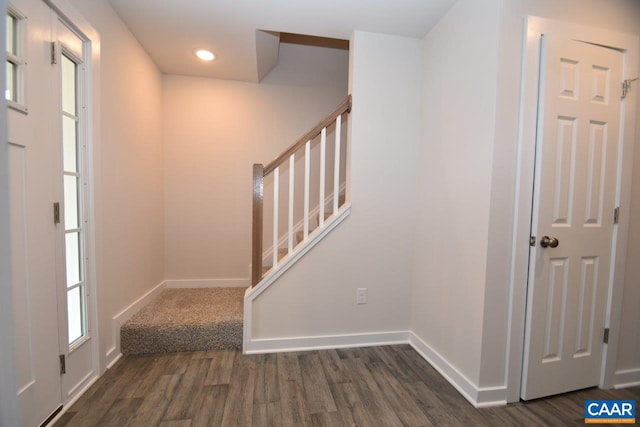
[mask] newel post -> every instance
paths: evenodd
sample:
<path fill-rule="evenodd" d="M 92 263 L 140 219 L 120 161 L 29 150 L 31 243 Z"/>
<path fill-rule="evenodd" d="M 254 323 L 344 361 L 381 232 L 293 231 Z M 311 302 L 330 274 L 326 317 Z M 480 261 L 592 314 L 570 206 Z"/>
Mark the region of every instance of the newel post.
<path fill-rule="evenodd" d="M 253 164 L 253 209 L 252 232 L 252 287 L 256 285 L 262 278 L 262 252 L 263 218 L 263 205 L 264 187 L 263 182 L 264 172 L 264 168 L 262 164 Z"/>

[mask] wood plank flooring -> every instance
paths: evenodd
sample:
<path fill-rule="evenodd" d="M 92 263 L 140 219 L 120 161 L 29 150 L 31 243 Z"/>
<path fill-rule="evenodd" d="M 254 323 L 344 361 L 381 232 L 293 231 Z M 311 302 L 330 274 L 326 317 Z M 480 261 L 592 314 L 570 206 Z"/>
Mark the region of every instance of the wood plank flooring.
<path fill-rule="evenodd" d="M 586 399 L 640 399 L 640 387 L 614 391 L 590 389 L 534 401 L 495 408 L 475 409 L 443 378 L 408 345 L 243 356 L 240 351 L 214 351 L 125 357 L 97 381 L 56 423 L 55 427 L 94 426 L 150 426 L 173 427 L 218 426 L 518 426 L 550 426 L 583 425 L 583 404 Z"/>

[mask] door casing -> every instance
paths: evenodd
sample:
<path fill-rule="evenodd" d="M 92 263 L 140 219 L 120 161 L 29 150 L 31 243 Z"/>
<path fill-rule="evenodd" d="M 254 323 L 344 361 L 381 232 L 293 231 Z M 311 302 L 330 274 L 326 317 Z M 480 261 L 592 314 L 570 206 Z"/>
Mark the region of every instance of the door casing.
<path fill-rule="evenodd" d="M 640 43 L 637 37 L 600 29 L 530 16 L 526 18 L 522 63 L 521 94 L 518 134 L 518 152 L 512 253 L 510 283 L 509 332 L 507 354 L 507 402 L 517 402 L 520 398 L 520 391 L 524 342 L 527 284 L 529 260 L 529 239 L 533 205 L 532 198 L 534 172 L 540 53 L 539 38 L 541 34 L 568 38 L 610 47 L 621 51 L 624 57 L 624 78 L 632 78 L 638 75 L 638 51 Z M 625 125 L 621 133 L 616 194 L 616 205 L 620 207 L 621 222 L 614 229 L 612 256 L 615 260 L 612 270 L 607 304 L 606 327 L 610 328 L 609 344 L 605 345 L 599 387 L 610 388 L 613 384 L 619 337 L 622 299 L 631 195 L 631 177 L 634 135 L 634 122 L 639 89 L 637 87 L 628 94 L 621 111 L 622 121 Z"/>

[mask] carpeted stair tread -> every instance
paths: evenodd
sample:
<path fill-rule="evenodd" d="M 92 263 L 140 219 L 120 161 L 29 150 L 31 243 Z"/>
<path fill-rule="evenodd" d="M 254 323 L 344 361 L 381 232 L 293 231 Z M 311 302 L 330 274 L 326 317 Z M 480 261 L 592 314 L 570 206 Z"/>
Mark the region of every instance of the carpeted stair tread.
<path fill-rule="evenodd" d="M 197 289 L 167 289 L 156 299 L 142 309 L 121 327 L 121 350 L 123 354 L 167 353 L 171 352 L 225 349 L 237 349 L 242 347 L 243 303 L 245 288 L 199 288 Z"/>

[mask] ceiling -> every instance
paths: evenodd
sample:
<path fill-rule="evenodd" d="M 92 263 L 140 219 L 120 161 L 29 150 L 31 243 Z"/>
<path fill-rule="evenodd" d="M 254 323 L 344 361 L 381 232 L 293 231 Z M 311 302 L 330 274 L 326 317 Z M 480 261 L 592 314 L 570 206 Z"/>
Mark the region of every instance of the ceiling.
<path fill-rule="evenodd" d="M 359 30 L 418 38 L 423 38 L 456 0 L 159 0 L 108 0 L 163 73 L 258 82 L 277 64 L 280 32 L 348 40 L 354 30 Z M 217 58 L 208 64 L 199 60 L 192 53 L 199 48 L 210 49 Z"/>

